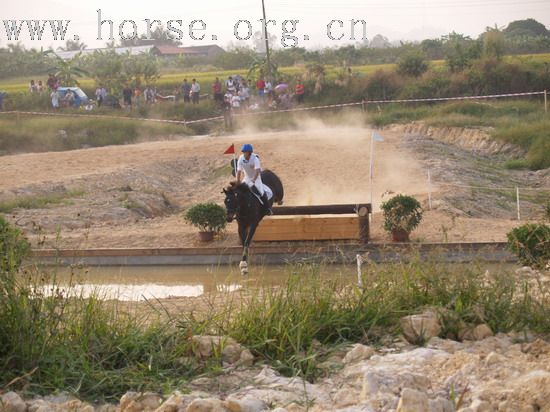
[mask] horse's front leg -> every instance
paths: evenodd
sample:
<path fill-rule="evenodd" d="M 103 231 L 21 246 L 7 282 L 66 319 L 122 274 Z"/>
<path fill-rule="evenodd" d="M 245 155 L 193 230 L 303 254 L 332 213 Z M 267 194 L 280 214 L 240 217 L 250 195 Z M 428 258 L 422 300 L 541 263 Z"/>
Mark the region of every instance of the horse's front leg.
<path fill-rule="evenodd" d="M 246 227 L 243 223 L 239 222 L 238 225 L 238 230 L 240 241 L 242 246 L 244 246 L 246 238 L 247 238 L 247 232 Z"/>
<path fill-rule="evenodd" d="M 241 261 L 239 265 L 240 270 L 242 275 L 248 275 L 248 265 L 247 261 L 248 255 L 248 247 L 246 241 L 248 233 L 247 226 L 244 224 L 239 223 L 238 227 L 240 240 L 243 247 L 243 252 Z"/>
<path fill-rule="evenodd" d="M 248 265 L 247 261 L 248 259 L 249 247 L 250 245 L 255 232 L 258 225 L 259 224 L 255 223 L 249 226 L 247 236 L 243 246 L 243 254 L 242 259 L 240 264 L 241 274 L 245 275 L 248 274 Z"/>

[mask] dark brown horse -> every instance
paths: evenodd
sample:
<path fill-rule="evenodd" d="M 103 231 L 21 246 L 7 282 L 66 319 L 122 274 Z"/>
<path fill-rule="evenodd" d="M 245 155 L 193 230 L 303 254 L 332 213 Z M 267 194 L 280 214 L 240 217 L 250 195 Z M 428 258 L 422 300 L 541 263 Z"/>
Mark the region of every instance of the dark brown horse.
<path fill-rule="evenodd" d="M 239 236 L 243 250 L 242 260 L 240 266 L 242 275 L 248 273 L 248 250 L 258 225 L 265 215 L 265 209 L 246 183 L 239 183 L 233 182 L 222 191 L 227 195 L 224 202 L 227 210 L 227 221 L 231 222 L 235 219 L 237 220 Z M 262 182 L 272 190 L 273 195 L 270 201 L 270 207 L 273 203 L 282 204 L 284 195 L 284 189 L 281 181 L 275 173 L 269 170 L 265 170 L 261 172 Z"/>

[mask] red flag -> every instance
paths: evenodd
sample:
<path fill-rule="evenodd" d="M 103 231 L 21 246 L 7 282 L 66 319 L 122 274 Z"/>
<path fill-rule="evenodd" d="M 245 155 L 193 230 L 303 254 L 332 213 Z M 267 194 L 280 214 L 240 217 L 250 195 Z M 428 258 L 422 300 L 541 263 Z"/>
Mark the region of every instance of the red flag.
<path fill-rule="evenodd" d="M 235 152 L 235 148 L 233 143 L 224 153 L 225 154 L 234 154 Z"/>

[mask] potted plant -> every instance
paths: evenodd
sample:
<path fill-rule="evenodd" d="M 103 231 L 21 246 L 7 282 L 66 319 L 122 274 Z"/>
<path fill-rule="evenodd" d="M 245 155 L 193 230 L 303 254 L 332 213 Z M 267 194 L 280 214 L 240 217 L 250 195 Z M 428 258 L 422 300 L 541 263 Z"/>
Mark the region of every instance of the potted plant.
<path fill-rule="evenodd" d="M 417 227 L 421 220 L 423 211 L 419 202 L 414 197 L 403 195 L 397 195 L 381 205 L 384 216 L 384 229 L 392 234 L 392 240 L 402 242 L 409 241 L 409 233 Z"/>
<path fill-rule="evenodd" d="M 198 236 L 200 240 L 205 242 L 213 240 L 214 236 L 225 228 L 227 222 L 226 219 L 226 212 L 224 208 L 214 203 L 202 203 L 193 206 L 185 212 L 184 219 L 191 224 L 199 229 Z"/>

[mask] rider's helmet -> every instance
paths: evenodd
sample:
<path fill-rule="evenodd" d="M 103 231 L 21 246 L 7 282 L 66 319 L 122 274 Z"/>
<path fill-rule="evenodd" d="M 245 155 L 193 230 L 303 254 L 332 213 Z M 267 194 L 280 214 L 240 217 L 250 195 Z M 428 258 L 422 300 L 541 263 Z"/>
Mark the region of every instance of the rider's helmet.
<path fill-rule="evenodd" d="M 252 145 L 247 143 L 248 144 L 244 144 L 241 149 L 241 152 L 253 152 L 253 147 Z"/>

